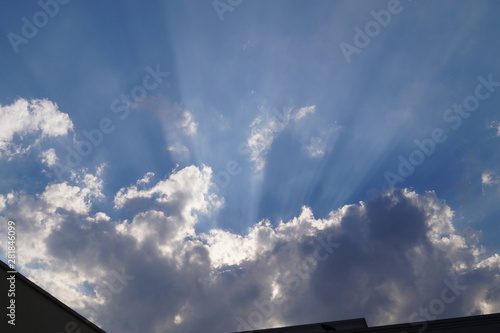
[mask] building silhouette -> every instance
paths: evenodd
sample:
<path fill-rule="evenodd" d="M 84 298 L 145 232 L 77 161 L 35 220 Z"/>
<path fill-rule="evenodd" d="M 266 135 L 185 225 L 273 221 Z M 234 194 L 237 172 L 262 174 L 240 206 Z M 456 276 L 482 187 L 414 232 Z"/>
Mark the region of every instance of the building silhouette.
<path fill-rule="evenodd" d="M 0 332 L 3 333 L 17 332 L 22 333 L 106 333 L 104 331 L 73 310 L 41 288 L 20 273 L 9 273 L 11 270 L 8 265 L 0 260 L 0 282 L 1 304 L 2 312 L 0 324 Z M 14 325 L 8 323 L 13 318 L 6 315 L 11 313 L 10 306 L 12 309 L 11 300 L 14 300 Z M 14 274 L 15 280 L 11 279 L 9 280 Z M 13 290 L 14 296 L 11 291 L 10 294 L 8 290 Z M 14 285 L 10 284 L 14 280 Z"/>
<path fill-rule="evenodd" d="M 439 333 L 500 333 L 500 314 L 491 314 L 487 315 L 482 315 L 429 321 L 369 327 L 364 318 L 355 319 L 294 326 L 259 330 L 240 332 L 241 333 L 324 333 L 340 332 L 347 333 Z"/>

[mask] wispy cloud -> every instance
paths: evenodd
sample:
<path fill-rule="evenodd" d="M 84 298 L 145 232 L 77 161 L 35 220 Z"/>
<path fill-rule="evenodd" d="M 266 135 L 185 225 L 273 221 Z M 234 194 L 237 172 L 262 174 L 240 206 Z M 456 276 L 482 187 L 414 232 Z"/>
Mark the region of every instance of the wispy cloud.
<path fill-rule="evenodd" d="M 490 124 L 489 128 L 492 128 L 497 130 L 497 136 L 500 136 L 500 122 L 496 121 L 494 121 Z"/>
<path fill-rule="evenodd" d="M 489 186 L 493 185 L 498 184 L 500 183 L 500 178 L 491 171 L 484 171 L 481 176 L 482 185 L 485 186 Z"/>
<path fill-rule="evenodd" d="M 318 137 L 314 137 L 310 139 L 310 144 L 306 146 L 306 149 L 310 157 L 311 157 L 315 158 L 324 156 L 325 154 L 326 143 L 320 138 Z"/>
<path fill-rule="evenodd" d="M 297 110 L 297 111 L 294 116 L 295 121 L 296 120 L 300 120 L 310 114 L 314 113 L 316 110 L 316 106 L 314 105 L 311 106 L 303 107 Z"/>
<path fill-rule="evenodd" d="M 183 113 L 182 111 L 182 115 L 177 123 L 177 127 L 181 129 L 186 135 L 195 135 L 197 131 L 197 129 L 198 123 L 195 122 L 192 114 L 188 111 L 184 111 Z"/>
<path fill-rule="evenodd" d="M 278 134 L 290 125 L 292 121 L 299 122 L 309 114 L 315 113 L 316 108 L 313 104 L 312 106 L 303 107 L 298 109 L 288 108 L 284 108 L 282 112 L 277 111 L 276 109 L 270 110 L 266 109 L 262 109 L 262 114 L 255 118 L 250 125 L 250 134 L 247 140 L 247 145 L 251 152 L 251 160 L 254 164 L 257 171 L 262 170 L 265 166 L 265 156 L 270 151 L 273 142 Z"/>

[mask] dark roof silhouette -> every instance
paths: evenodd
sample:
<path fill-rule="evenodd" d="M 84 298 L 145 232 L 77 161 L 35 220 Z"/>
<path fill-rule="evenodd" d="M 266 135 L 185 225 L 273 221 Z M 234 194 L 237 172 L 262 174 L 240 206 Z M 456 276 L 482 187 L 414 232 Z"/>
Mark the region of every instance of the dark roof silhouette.
<path fill-rule="evenodd" d="M 18 272 L 14 274 L 8 273 L 12 269 L 5 263 L 0 260 L 0 276 L 1 308 L 6 310 L 9 305 L 11 299 L 15 299 L 15 326 L 8 323 L 9 318 L 4 311 L 0 322 L 0 332 L 50 332 L 79 333 L 106 333 L 104 331 L 81 315 L 47 292 Z M 6 278 L 15 274 L 15 297 L 9 297 L 8 292 L 10 288 L 10 281 Z"/>

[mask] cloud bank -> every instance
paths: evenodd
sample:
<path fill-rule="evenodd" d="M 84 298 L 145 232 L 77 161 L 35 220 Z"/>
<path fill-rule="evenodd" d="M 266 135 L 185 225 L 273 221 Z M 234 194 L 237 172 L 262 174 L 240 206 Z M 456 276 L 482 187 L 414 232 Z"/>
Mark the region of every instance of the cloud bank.
<path fill-rule="evenodd" d="M 371 325 L 500 311 L 499 277 L 500 258 L 497 254 L 488 256 L 471 235 L 460 234 L 453 225 L 453 211 L 432 192 L 421 194 L 399 189 L 380 194 L 367 201 L 333 210 L 325 219 L 315 218 L 310 208 L 304 207 L 297 217 L 274 226 L 267 220 L 258 221 L 245 236 L 214 228 L 209 233 L 196 233 L 194 227 L 202 215 L 214 214 L 224 202 L 212 192 L 211 167 L 192 165 L 172 173 L 165 179 L 150 185 L 150 173 L 133 185 L 121 189 L 114 197 L 115 209 L 127 211 L 131 219 L 111 220 L 106 212 L 95 212 L 92 205 L 100 196 L 98 174 L 82 174 L 78 184 L 50 183 L 40 195 L 12 192 L 0 197 L 2 229 L 8 219 L 15 219 L 18 228 L 21 271 L 54 295 L 110 331 L 133 332 L 232 331 L 365 316 Z M 458 294 L 442 308 L 429 307 L 445 288 L 449 288 L 447 299 L 454 295 L 449 286 L 456 286 Z"/>

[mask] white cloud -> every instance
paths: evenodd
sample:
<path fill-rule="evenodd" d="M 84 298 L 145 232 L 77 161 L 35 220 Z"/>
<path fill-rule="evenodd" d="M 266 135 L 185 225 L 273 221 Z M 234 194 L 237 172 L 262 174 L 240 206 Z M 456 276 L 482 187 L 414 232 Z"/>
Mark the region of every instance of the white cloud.
<path fill-rule="evenodd" d="M 500 122 L 496 121 L 494 121 L 490 124 L 489 128 L 493 128 L 497 130 L 497 136 L 500 136 Z"/>
<path fill-rule="evenodd" d="M 80 187 L 74 186 L 70 186 L 66 182 L 48 185 L 45 190 L 41 195 L 41 199 L 47 203 L 52 208 L 52 212 L 54 212 L 59 208 L 65 209 L 80 214 L 87 214 L 90 209 L 90 202 L 86 198 L 84 191 Z"/>
<path fill-rule="evenodd" d="M 482 184 L 485 185 L 490 185 L 499 184 L 500 182 L 500 178 L 490 171 L 484 171 L 481 178 L 482 180 Z"/>
<path fill-rule="evenodd" d="M 251 160 L 255 165 L 256 170 L 262 170 L 265 165 L 265 155 L 270 149 L 276 135 L 286 127 L 289 121 L 289 111 L 285 111 L 282 119 L 278 119 L 273 115 L 267 113 L 254 119 L 250 125 L 251 132 L 249 137 L 247 140 L 247 145 L 251 152 Z"/>
<path fill-rule="evenodd" d="M 84 169 L 81 176 L 73 176 L 73 180 L 81 182 L 84 186 L 87 195 L 89 195 L 95 198 L 101 198 L 104 196 L 102 192 L 103 186 L 102 174 L 106 165 L 102 164 L 97 167 L 95 174 L 87 173 L 87 169 Z"/>
<path fill-rule="evenodd" d="M 68 115 L 59 111 L 56 104 L 46 99 L 41 100 L 37 99 L 29 101 L 23 99 L 19 99 L 12 104 L 5 106 L 0 105 L 0 156 L 5 155 L 10 157 L 17 154 L 23 154 L 29 150 L 32 146 L 23 147 L 22 143 L 18 143 L 25 136 L 39 132 L 40 139 L 66 135 L 69 131 L 73 129 L 73 124 Z"/>
<path fill-rule="evenodd" d="M 109 222 L 111 219 L 106 213 L 102 212 L 97 212 L 94 217 L 89 216 L 89 217 L 86 218 L 87 221 L 92 222 Z"/>
<path fill-rule="evenodd" d="M 143 178 L 137 181 L 137 184 L 149 184 L 152 178 L 153 177 L 155 176 L 154 172 L 147 172 Z"/>
<path fill-rule="evenodd" d="M 265 156 L 271 148 L 273 142 L 278 134 L 286 128 L 290 124 L 292 120 L 298 122 L 309 114 L 315 113 L 316 108 L 314 105 L 293 110 L 292 108 L 286 108 L 281 112 L 274 110 L 262 110 L 262 114 L 254 119 L 250 125 L 250 134 L 246 143 L 251 153 L 250 158 L 258 171 L 263 169 L 265 165 Z"/>
<path fill-rule="evenodd" d="M 0 195 L 0 212 L 4 210 L 6 206 L 6 201 L 7 201 L 5 197 L 1 193 Z"/>
<path fill-rule="evenodd" d="M 296 111 L 296 113 L 294 117 L 295 120 L 300 120 L 309 114 L 311 114 L 315 112 L 316 110 L 316 106 L 314 105 L 311 106 L 303 107 Z"/>
<path fill-rule="evenodd" d="M 41 158 L 42 162 L 46 164 L 47 166 L 51 167 L 57 163 L 59 161 L 58 160 L 55 149 L 51 148 L 47 150 L 46 150 L 41 153 Z"/>
<path fill-rule="evenodd" d="M 476 265 L 476 268 L 486 268 L 490 270 L 496 270 L 500 269 L 500 255 L 496 254 L 495 254 L 480 262 Z"/>
<path fill-rule="evenodd" d="M 310 144 L 306 146 L 306 149 L 310 157 L 316 158 L 321 157 L 325 155 L 325 151 L 326 145 L 324 141 L 320 138 L 318 137 L 314 137 L 310 139 Z"/>
<path fill-rule="evenodd" d="M 19 266 L 24 266 L 23 272 L 45 288 L 51 291 L 56 297 L 63 299 L 74 307 L 83 307 L 88 296 L 81 293 L 79 285 L 86 281 L 93 281 L 100 276 L 94 269 L 88 269 L 94 277 L 79 272 L 74 262 L 68 259 L 69 253 L 74 250 L 78 252 L 81 237 L 79 233 L 89 229 L 89 222 L 103 223 L 111 220 L 106 214 L 101 212 L 96 214 L 94 218 L 87 215 L 91 212 L 92 201 L 101 194 L 95 186 L 101 181 L 94 179 L 94 175 L 84 174 L 80 177 L 74 177 L 82 180 L 79 185 L 64 183 L 49 184 L 42 193 L 33 196 L 20 192 L 13 191 L 7 194 L 6 199 L 8 205 L 5 214 L 0 214 L 0 232 L 3 233 L 8 218 L 16 221 L 17 241 L 19 245 L 17 249 Z M 54 250 L 54 246 L 60 246 L 61 251 Z M 54 275 L 47 274 L 49 267 Z M 57 258 L 58 254 L 65 259 L 61 260 Z M 93 251 L 90 247 L 85 251 Z"/>
<path fill-rule="evenodd" d="M 179 128 L 187 135 L 191 135 L 191 136 L 196 134 L 197 130 L 198 123 L 195 122 L 192 114 L 188 111 L 184 111 L 182 114 L 181 119 L 178 121 L 177 126 Z"/>
<path fill-rule="evenodd" d="M 169 209 L 173 205 L 180 211 L 185 220 L 193 224 L 195 220 L 193 214 L 198 213 L 209 214 L 211 210 L 219 208 L 222 203 L 221 199 L 214 194 L 210 193 L 212 172 L 211 168 L 206 166 L 199 168 L 193 166 L 189 166 L 185 168 L 173 173 L 165 180 L 160 181 L 150 188 L 142 190 L 135 185 L 125 188 L 120 189 L 114 198 L 115 208 L 122 208 L 128 204 L 132 204 L 139 199 L 153 199 L 155 203 L 161 206 L 165 209 Z"/>
<path fill-rule="evenodd" d="M 272 249 L 279 236 L 275 233 L 268 220 L 263 220 L 250 229 L 249 233 L 246 237 L 226 231 L 217 229 L 212 229 L 208 235 L 200 235 L 206 241 L 209 246 L 209 252 L 212 264 L 216 268 L 220 268 L 226 266 L 238 265 L 246 261 L 255 261 L 259 255 Z"/>
<path fill-rule="evenodd" d="M 178 160 L 188 160 L 190 155 L 190 153 L 189 149 L 185 146 L 177 142 L 173 145 L 167 147 L 167 151 L 168 151 Z"/>
<path fill-rule="evenodd" d="M 91 202 L 95 199 L 103 197 L 102 189 L 103 185 L 101 177 L 104 166 L 100 165 L 97 169 L 96 174 L 89 174 L 84 169 L 81 175 L 73 172 L 72 179 L 76 184 L 71 186 L 67 182 L 50 184 L 46 187 L 44 192 L 40 196 L 41 200 L 45 202 L 50 207 L 49 211 L 54 212 L 59 208 L 72 211 L 78 214 L 88 214 L 91 207 Z"/>
<path fill-rule="evenodd" d="M 131 236 L 140 243 L 144 242 L 146 240 L 150 241 L 158 246 L 161 246 L 177 237 L 177 229 L 181 227 L 175 219 L 169 219 L 164 212 L 153 210 L 148 210 L 147 212 L 143 212 L 136 215 L 131 223 L 125 222 L 116 226 L 117 231 L 123 234 L 129 235 Z"/>

